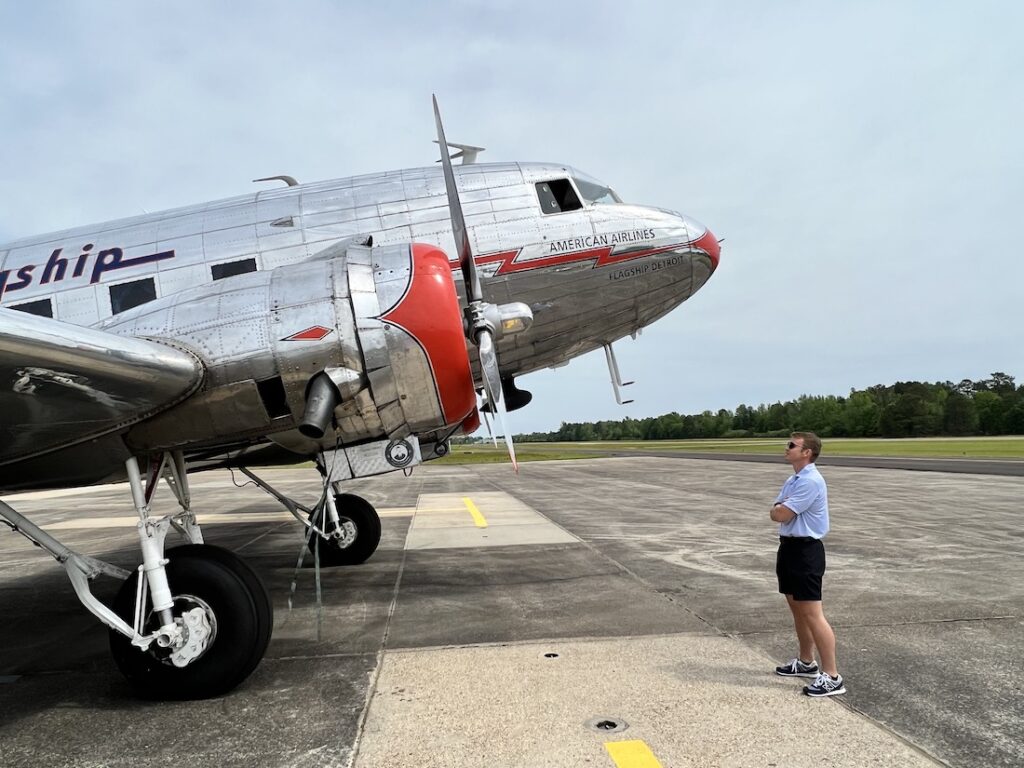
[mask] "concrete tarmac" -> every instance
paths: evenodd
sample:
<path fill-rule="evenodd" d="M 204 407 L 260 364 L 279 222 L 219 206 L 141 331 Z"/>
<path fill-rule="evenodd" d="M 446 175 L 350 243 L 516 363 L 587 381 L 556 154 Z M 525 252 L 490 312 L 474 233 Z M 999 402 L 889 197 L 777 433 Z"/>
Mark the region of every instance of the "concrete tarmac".
<path fill-rule="evenodd" d="M 184 704 L 136 701 L 109 658 L 106 630 L 81 607 L 60 567 L 18 535 L 0 537 L 0 766 L 114 766 L 355 766 L 362 768 L 593 766 L 1024 766 L 1024 528 L 1019 521 L 1024 478 L 824 466 L 832 509 L 824 606 L 838 636 L 838 656 L 849 694 L 820 701 L 802 696 L 803 680 L 775 677 L 772 667 L 796 654 L 791 621 L 774 581 L 775 530 L 767 509 L 790 470 L 786 465 L 635 457 L 524 464 L 518 478 L 507 465 L 419 467 L 409 479 L 396 474 L 349 484 L 382 512 L 383 536 L 379 552 L 364 566 L 321 570 L 321 605 L 309 556 L 297 571 L 302 533 L 275 501 L 251 485 L 235 488 L 228 472 L 197 475 L 191 489 L 207 541 L 237 550 L 266 580 L 276 604 L 274 634 L 264 661 L 240 688 L 219 699 Z M 76 549 L 129 568 L 140 558 L 126 486 L 10 497 L 4 500 Z M 313 470 L 268 470 L 270 484 L 308 503 L 315 499 L 318 479 Z M 101 577 L 95 591 L 109 599 L 119 584 Z M 173 511 L 172 497 L 160 491 L 156 510 Z"/>

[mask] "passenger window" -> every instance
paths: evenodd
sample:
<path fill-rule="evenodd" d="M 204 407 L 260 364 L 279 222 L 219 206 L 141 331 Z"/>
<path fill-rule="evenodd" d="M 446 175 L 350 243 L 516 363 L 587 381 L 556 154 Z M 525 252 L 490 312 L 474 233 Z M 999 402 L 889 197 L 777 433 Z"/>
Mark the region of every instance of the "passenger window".
<path fill-rule="evenodd" d="M 112 311 L 115 315 L 119 313 L 156 299 L 155 284 L 152 278 L 111 286 L 109 290 Z"/>
<path fill-rule="evenodd" d="M 212 277 L 214 281 L 237 275 L 256 271 L 256 262 L 254 258 L 251 258 L 223 264 L 213 265 L 211 268 Z"/>
<path fill-rule="evenodd" d="M 542 211 L 546 214 L 563 212 L 581 209 L 582 205 L 568 178 L 536 183 L 536 187 Z"/>
<path fill-rule="evenodd" d="M 52 318 L 53 316 L 52 304 L 50 299 L 44 299 L 16 305 L 13 305 L 9 308 L 40 316 Z"/>

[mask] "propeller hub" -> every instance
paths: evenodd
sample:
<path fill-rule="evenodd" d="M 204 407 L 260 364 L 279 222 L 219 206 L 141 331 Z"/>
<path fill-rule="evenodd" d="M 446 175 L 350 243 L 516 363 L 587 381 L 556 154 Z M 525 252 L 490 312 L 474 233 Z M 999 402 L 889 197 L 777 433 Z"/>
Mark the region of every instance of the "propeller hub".
<path fill-rule="evenodd" d="M 481 331 L 488 331 L 495 341 L 507 335 L 513 335 L 529 329 L 534 319 L 531 308 L 521 301 L 498 305 L 481 301 L 473 301 L 465 310 L 465 329 L 467 337 L 478 344 Z"/>

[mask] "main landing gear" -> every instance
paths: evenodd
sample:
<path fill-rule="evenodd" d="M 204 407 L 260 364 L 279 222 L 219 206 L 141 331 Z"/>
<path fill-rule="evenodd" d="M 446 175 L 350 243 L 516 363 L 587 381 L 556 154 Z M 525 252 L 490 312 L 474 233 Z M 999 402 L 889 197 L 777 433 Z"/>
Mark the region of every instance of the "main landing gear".
<path fill-rule="evenodd" d="M 320 565 L 329 567 L 361 564 L 371 557 L 379 545 L 382 530 L 379 516 L 373 506 L 358 495 L 340 492 L 341 483 L 331 483 L 325 478 L 325 483 L 329 488 L 313 508 L 305 506 L 278 491 L 245 467 L 239 470 L 263 490 L 275 498 L 293 514 L 308 530 L 307 540 L 310 551 L 318 555 Z"/>
<path fill-rule="evenodd" d="M 133 502 L 139 518 L 138 528 L 143 562 L 134 573 L 70 549 L 0 500 L 0 517 L 10 521 L 11 528 L 49 552 L 65 569 L 82 604 L 108 627 L 113 660 L 141 697 L 157 699 L 197 699 L 223 695 L 244 681 L 260 662 L 268 646 L 273 628 L 273 608 L 269 593 L 254 569 L 230 551 L 204 543 L 202 533 L 193 513 L 184 459 L 178 451 L 151 460 L 145 480 L 134 457 L 125 462 Z M 243 467 L 242 472 L 287 507 L 309 530 L 308 545 L 323 566 L 356 565 L 366 561 L 377 549 L 381 536 L 380 518 L 370 503 L 357 496 L 341 492 L 341 484 L 321 467 L 326 492 L 312 509 L 284 496 Z M 161 479 L 170 487 L 182 509 L 176 514 L 153 520 L 149 507 Z M 89 582 L 103 574 L 124 580 L 111 608 L 92 594 Z M 172 527 L 189 542 L 164 551 L 165 537 Z"/>
<path fill-rule="evenodd" d="M 273 624 L 273 610 L 269 596 L 259 577 L 248 564 L 229 550 L 202 544 L 177 547 L 167 551 L 166 576 L 175 589 L 170 613 L 175 624 L 181 627 L 181 641 L 164 645 L 159 640 L 140 652 L 133 639 L 114 628 L 110 629 L 110 647 L 116 664 L 140 695 L 158 699 L 189 699 L 216 696 L 230 691 L 245 679 L 258 665 L 269 643 Z M 114 602 L 114 609 L 121 618 L 129 619 L 135 614 L 140 575 L 136 571 L 123 585 Z M 142 618 L 141 633 L 158 633 L 165 618 L 161 612 L 149 609 Z"/>
<path fill-rule="evenodd" d="M 241 683 L 260 663 L 270 639 L 273 623 L 273 608 L 268 592 L 257 574 L 241 558 L 222 548 L 204 544 L 191 507 L 184 461 L 180 452 L 161 455 L 158 462 L 152 462 L 145 485 L 134 457 L 125 462 L 131 491 L 137 513 L 143 563 L 134 574 L 69 549 L 1 501 L 0 514 L 11 522 L 13 528 L 51 553 L 66 570 L 78 596 L 87 608 L 110 628 L 110 646 L 116 664 L 142 697 L 161 699 L 196 699 L 222 695 Z M 161 478 L 170 486 L 183 510 L 179 514 L 154 520 L 150 516 L 150 503 Z M 126 579 L 110 609 L 91 593 L 89 581 L 102 573 Z M 164 538 L 172 526 L 191 543 L 164 551 Z"/>

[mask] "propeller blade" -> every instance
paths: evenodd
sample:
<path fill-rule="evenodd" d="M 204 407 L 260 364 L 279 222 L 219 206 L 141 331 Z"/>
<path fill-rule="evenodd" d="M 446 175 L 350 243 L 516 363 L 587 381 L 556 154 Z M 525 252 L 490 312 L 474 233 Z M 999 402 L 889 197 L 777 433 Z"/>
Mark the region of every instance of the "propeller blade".
<path fill-rule="evenodd" d="M 490 418 L 488 412 L 481 409 L 479 411 L 483 414 L 488 434 L 492 441 L 494 448 L 497 448 L 497 443 L 496 436 L 492 428 Z"/>
<path fill-rule="evenodd" d="M 489 330 L 481 329 L 477 335 L 478 354 L 481 366 L 481 373 L 487 393 L 489 404 L 495 405 L 500 402 L 502 393 L 501 380 L 496 351 L 492 335 Z"/>
<path fill-rule="evenodd" d="M 512 437 L 507 427 L 505 417 L 506 411 L 504 403 L 498 402 L 497 407 L 498 417 L 515 474 L 519 474 L 519 470 Z"/>
<path fill-rule="evenodd" d="M 483 380 L 484 388 L 488 402 L 496 411 L 498 419 L 514 470 L 518 474 L 518 465 L 512 439 L 507 427 L 505 416 L 506 410 L 500 399 L 501 390 L 500 383 L 500 378 L 497 373 L 497 360 L 494 355 L 493 344 L 489 332 L 485 330 L 479 333 L 479 348 L 481 364 L 484 371 Z M 489 365 L 486 361 L 491 361 L 491 365 L 494 375 L 494 379 L 487 373 Z"/>
<path fill-rule="evenodd" d="M 453 169 L 444 132 L 436 96 L 433 94 L 433 104 L 439 144 L 441 148 L 441 158 L 454 237 L 458 251 L 458 256 L 467 292 L 467 302 L 481 301 L 483 297 L 480 280 L 472 254 L 464 217 L 455 181 Z"/>
<path fill-rule="evenodd" d="M 501 401 L 502 387 L 494 336 L 494 332 L 503 333 L 504 327 L 501 312 L 503 306 L 512 310 L 511 320 L 518 318 L 523 327 L 530 326 L 525 317 L 533 318 L 528 307 L 511 305 L 494 306 L 484 301 L 480 279 L 473 256 L 450 157 L 436 96 L 432 96 L 439 145 L 442 150 L 441 157 L 453 234 L 458 252 L 459 261 L 466 289 L 468 336 L 477 346 L 483 384 L 489 406 L 496 409 L 514 470 L 518 475 L 518 466 L 512 438 L 505 423 L 505 408 Z M 491 318 L 496 313 L 497 319 Z"/>

